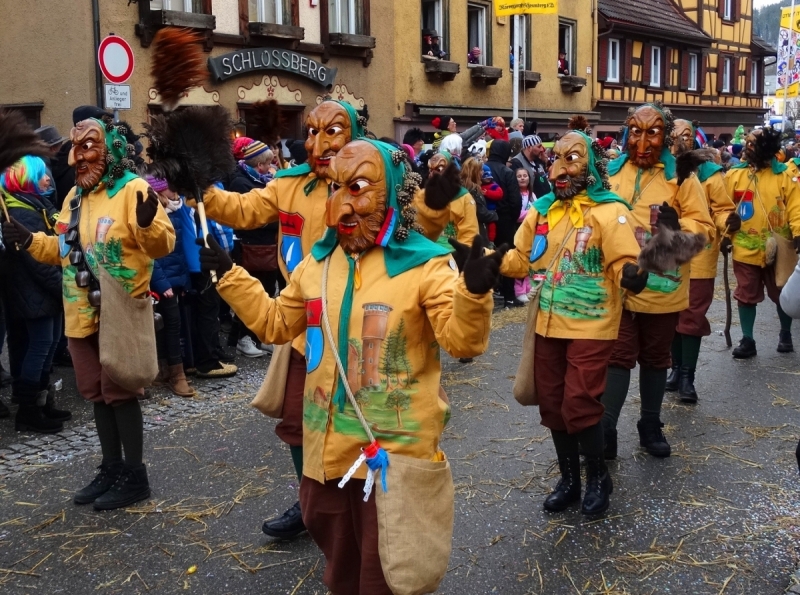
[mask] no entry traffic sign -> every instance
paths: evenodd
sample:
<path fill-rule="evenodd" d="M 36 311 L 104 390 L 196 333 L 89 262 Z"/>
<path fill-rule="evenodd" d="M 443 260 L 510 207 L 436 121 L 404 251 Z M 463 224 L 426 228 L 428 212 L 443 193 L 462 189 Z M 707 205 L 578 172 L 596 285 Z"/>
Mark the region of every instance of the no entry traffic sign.
<path fill-rule="evenodd" d="M 129 44 L 121 37 L 114 35 L 109 35 L 101 41 L 98 50 L 98 62 L 101 70 L 106 79 L 115 84 L 121 84 L 127 81 L 133 73 L 134 67 L 134 57 L 133 52 Z"/>

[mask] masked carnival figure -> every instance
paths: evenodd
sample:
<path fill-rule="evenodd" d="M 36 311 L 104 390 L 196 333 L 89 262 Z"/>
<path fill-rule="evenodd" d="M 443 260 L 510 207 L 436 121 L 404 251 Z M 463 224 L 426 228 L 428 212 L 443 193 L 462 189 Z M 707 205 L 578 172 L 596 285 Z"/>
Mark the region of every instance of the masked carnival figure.
<path fill-rule="evenodd" d="M 380 508 L 383 495 L 405 487 L 392 479 L 404 460 L 427 466 L 445 461 L 438 444 L 450 409 L 440 395 L 440 347 L 455 357 L 473 357 L 485 351 L 492 308 L 491 291 L 497 279 L 503 251 L 485 257 L 479 236 L 461 276 L 448 250 L 419 235 L 411 202 L 420 178 L 406 167 L 404 153 L 380 141 L 362 140 L 346 144 L 330 162 L 326 172 L 332 183 L 323 219 L 328 229 L 292 273 L 289 284 L 276 300 L 269 297 L 259 283 L 240 268 L 233 266 L 227 254 L 216 245 L 201 251 L 201 263 L 220 274 L 219 293 L 261 340 L 281 344 L 306 334 L 307 373 L 302 390 L 304 465 L 299 497 L 305 526 L 326 557 L 325 584 L 334 594 L 389 595 L 394 589 L 383 547 L 379 557 L 376 497 L 369 497 L 374 478 Z M 442 495 L 448 505 L 453 493 Z"/>

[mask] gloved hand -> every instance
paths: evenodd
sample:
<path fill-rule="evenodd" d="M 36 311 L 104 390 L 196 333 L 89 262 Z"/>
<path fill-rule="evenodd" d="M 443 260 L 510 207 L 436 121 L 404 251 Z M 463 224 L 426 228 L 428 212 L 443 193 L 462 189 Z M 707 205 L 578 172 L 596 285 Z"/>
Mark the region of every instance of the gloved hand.
<path fill-rule="evenodd" d="M 742 221 L 740 216 L 735 211 L 729 214 L 726 220 L 726 226 L 731 234 L 732 233 L 738 232 L 741 228 Z"/>
<path fill-rule="evenodd" d="M 794 237 L 793 240 L 794 246 L 796 253 L 800 254 L 800 237 Z"/>
<path fill-rule="evenodd" d="M 158 210 L 159 203 L 157 194 L 152 188 L 148 188 L 147 199 L 144 199 L 144 195 L 141 191 L 137 191 L 136 196 L 137 196 L 136 215 L 137 224 L 139 228 L 145 228 L 149 227 L 155 217 Z"/>
<path fill-rule="evenodd" d="M 726 237 L 721 240 L 720 247 L 720 253 L 726 254 L 730 254 L 732 250 L 732 242 L 730 238 Z"/>
<path fill-rule="evenodd" d="M 448 242 L 454 249 L 452 255 L 457 265 L 459 272 L 463 271 L 465 263 L 469 257 L 471 250 L 470 246 L 459 242 L 454 238 L 448 238 Z"/>
<path fill-rule="evenodd" d="M 463 275 L 467 290 L 474 294 L 482 295 L 493 290 L 500 275 L 500 264 L 508 248 L 507 244 L 503 244 L 492 254 L 484 257 L 484 242 L 480 235 L 476 235 L 466 261 L 463 267 Z"/>
<path fill-rule="evenodd" d="M 657 225 L 662 225 L 668 228 L 676 231 L 680 230 L 679 216 L 676 209 L 668 205 L 665 200 L 659 208 L 659 213 L 657 219 Z"/>
<path fill-rule="evenodd" d="M 199 238 L 195 241 L 201 246 L 199 254 L 200 265 L 203 272 L 216 271 L 217 279 L 221 279 L 233 266 L 233 261 L 229 255 L 218 243 L 210 233 L 207 237 L 208 247 L 203 244 L 202 239 Z"/>
<path fill-rule="evenodd" d="M 638 294 L 644 290 L 649 276 L 649 272 L 643 271 L 640 273 L 637 265 L 632 263 L 626 263 L 623 267 L 622 274 L 620 282 L 620 286 L 634 294 Z"/>
<path fill-rule="evenodd" d="M 32 233 L 20 223 L 13 218 L 8 221 L 4 221 L 2 224 L 3 240 L 7 248 L 11 248 L 15 244 L 24 249 L 28 248 L 32 241 Z"/>
<path fill-rule="evenodd" d="M 458 169 L 454 163 L 450 163 L 444 171 L 440 174 L 435 174 L 429 178 L 424 190 L 425 194 L 424 202 L 430 209 L 439 210 L 446 208 L 461 188 L 461 184 L 460 175 Z"/>

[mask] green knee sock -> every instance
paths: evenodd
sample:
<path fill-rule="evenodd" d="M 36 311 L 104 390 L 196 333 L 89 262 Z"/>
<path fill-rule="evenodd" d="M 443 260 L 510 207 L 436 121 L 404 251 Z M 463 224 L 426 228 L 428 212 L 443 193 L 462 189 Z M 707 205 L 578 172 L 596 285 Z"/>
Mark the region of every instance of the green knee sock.
<path fill-rule="evenodd" d="M 738 309 L 740 323 L 742 330 L 743 336 L 748 338 L 753 339 L 753 332 L 756 315 L 756 305 L 749 305 L 739 304 Z"/>
<path fill-rule="evenodd" d="M 290 446 L 290 451 L 293 463 L 298 479 L 301 480 L 303 475 L 303 446 Z"/>
<path fill-rule="evenodd" d="M 782 309 L 780 305 L 777 305 L 777 311 L 779 318 L 781 331 L 790 331 L 792 323 L 792 318 L 787 315 Z"/>
<path fill-rule="evenodd" d="M 644 367 L 640 367 L 639 387 L 641 399 L 641 418 L 657 419 L 660 420 L 660 414 L 664 396 L 667 374 L 667 369 Z"/>
<path fill-rule="evenodd" d="M 680 335 L 681 339 L 683 356 L 680 364 L 684 367 L 691 369 L 695 369 L 697 364 L 701 345 L 702 337 L 689 335 Z"/>
<path fill-rule="evenodd" d="M 626 399 L 630 382 L 630 370 L 623 368 L 613 366 L 608 368 L 605 392 L 600 399 L 605 409 L 603 417 L 604 426 L 611 429 L 616 428 L 622 408 Z"/>
<path fill-rule="evenodd" d="M 674 367 L 680 367 L 682 363 L 683 359 L 683 354 L 682 341 L 683 335 L 676 332 L 673 339 L 671 349 L 672 362 Z"/>

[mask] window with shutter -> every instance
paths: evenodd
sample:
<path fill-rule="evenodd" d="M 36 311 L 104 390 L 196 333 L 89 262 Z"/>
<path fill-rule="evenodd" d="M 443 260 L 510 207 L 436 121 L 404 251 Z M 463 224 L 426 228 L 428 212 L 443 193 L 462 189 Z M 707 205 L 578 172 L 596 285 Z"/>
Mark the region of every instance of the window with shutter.
<path fill-rule="evenodd" d="M 679 86 L 681 90 L 688 90 L 689 86 L 689 80 L 690 58 L 690 54 L 686 51 L 681 52 L 680 75 L 680 82 Z"/>
<path fill-rule="evenodd" d="M 725 4 L 727 0 L 717 0 L 718 17 L 723 18 L 725 17 Z"/>
<path fill-rule="evenodd" d="M 723 91 L 723 82 L 724 62 L 724 58 L 722 54 L 718 54 L 717 61 L 716 76 L 717 74 L 716 89 L 719 94 Z"/>
<path fill-rule="evenodd" d="M 701 93 L 704 93 L 706 90 L 707 72 L 707 59 L 708 59 L 706 54 L 700 54 L 698 57 L 698 86 Z"/>
<path fill-rule="evenodd" d="M 699 88 L 699 81 L 701 69 L 701 56 L 695 53 L 689 53 L 688 56 L 687 90 L 691 92 L 696 92 Z"/>
<path fill-rule="evenodd" d="M 742 6 L 742 0 L 731 0 L 732 4 L 733 4 L 732 8 L 733 10 L 732 19 L 735 23 L 741 20 Z"/>
<path fill-rule="evenodd" d="M 672 62 L 673 50 L 671 47 L 667 47 L 662 50 L 662 78 L 661 76 L 662 86 L 666 89 L 672 85 L 671 72 L 672 74 Z"/>
<path fill-rule="evenodd" d="M 609 39 L 604 37 L 600 39 L 598 50 L 598 81 L 607 81 L 608 77 L 609 55 Z"/>
<path fill-rule="evenodd" d="M 633 45 L 633 41 L 627 38 L 625 42 L 624 59 L 624 83 L 630 83 L 632 79 L 632 61 Z"/>
<path fill-rule="evenodd" d="M 644 44 L 643 48 L 642 65 L 642 80 L 641 82 L 645 85 L 650 85 L 651 81 L 651 73 L 652 51 L 652 47 L 648 44 Z"/>
<path fill-rule="evenodd" d="M 753 93 L 751 86 L 752 78 L 752 67 L 753 61 L 749 58 L 745 58 L 745 82 L 744 93 L 749 94 Z"/>

